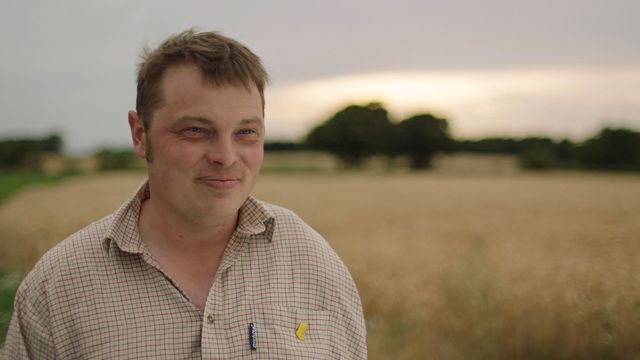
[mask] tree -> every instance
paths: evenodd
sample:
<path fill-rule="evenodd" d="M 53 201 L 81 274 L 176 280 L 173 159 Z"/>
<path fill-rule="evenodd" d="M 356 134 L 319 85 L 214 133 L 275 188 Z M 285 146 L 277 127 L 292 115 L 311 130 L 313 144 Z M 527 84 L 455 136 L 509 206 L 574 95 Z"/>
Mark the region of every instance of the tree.
<path fill-rule="evenodd" d="M 98 160 L 100 170 L 119 170 L 136 168 L 136 166 L 140 165 L 140 161 L 132 149 L 108 149 L 104 148 L 96 152 L 95 155 Z"/>
<path fill-rule="evenodd" d="M 593 168 L 615 168 L 640 169 L 640 132 L 633 131 L 628 129 L 620 129 L 604 128 L 600 133 L 585 142 L 582 147 L 582 160 L 585 166 Z"/>
<path fill-rule="evenodd" d="M 63 141 L 61 136 L 57 134 L 53 134 L 46 137 L 38 141 L 37 150 L 41 152 L 47 152 L 59 154 L 62 150 L 63 145 Z"/>
<path fill-rule="evenodd" d="M 447 151 L 451 149 L 453 143 L 448 130 L 448 123 L 446 119 L 439 118 L 429 114 L 422 114 L 414 116 L 399 123 L 395 126 L 394 139 L 394 153 L 408 155 L 410 160 L 411 167 L 415 169 L 429 168 L 434 154 L 440 151 Z"/>
<path fill-rule="evenodd" d="M 554 152 L 555 146 L 553 140 L 548 137 L 527 137 L 518 141 L 518 156 L 521 167 L 526 169 L 541 170 L 552 168 L 558 164 Z"/>
<path fill-rule="evenodd" d="M 555 145 L 554 152 L 554 156 L 560 161 L 566 164 L 574 161 L 576 157 L 577 147 L 573 142 L 568 139 L 563 139 Z"/>
<path fill-rule="evenodd" d="M 25 166 L 28 159 L 42 155 L 44 153 L 55 153 L 59 154 L 62 150 L 63 146 L 63 141 L 60 135 L 55 134 L 41 138 L 13 138 L 0 140 L 0 168 L 20 168 Z"/>
<path fill-rule="evenodd" d="M 345 164 L 350 167 L 358 167 L 369 157 L 376 154 L 387 154 L 389 150 L 389 143 L 387 139 L 392 130 L 392 125 L 389 119 L 387 110 L 379 103 L 373 102 L 365 106 L 351 105 L 338 112 L 325 122 L 310 131 L 306 140 L 307 145 L 311 148 L 328 151 L 335 155 Z"/>
<path fill-rule="evenodd" d="M 454 140 L 454 147 L 456 151 L 460 151 L 482 153 L 513 154 L 517 154 L 519 151 L 518 144 L 518 140 L 510 138 L 492 137 L 473 140 Z"/>

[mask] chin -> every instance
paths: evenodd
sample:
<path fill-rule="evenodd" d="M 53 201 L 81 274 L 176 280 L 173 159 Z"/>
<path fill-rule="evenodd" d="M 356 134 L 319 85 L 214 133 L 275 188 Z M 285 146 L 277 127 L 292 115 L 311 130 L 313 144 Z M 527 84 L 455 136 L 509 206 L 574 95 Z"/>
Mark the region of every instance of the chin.
<path fill-rule="evenodd" d="M 241 200 L 237 198 L 219 198 L 209 202 L 205 207 L 204 212 L 206 217 L 221 218 L 219 219 L 231 217 L 236 214 L 246 199 Z"/>

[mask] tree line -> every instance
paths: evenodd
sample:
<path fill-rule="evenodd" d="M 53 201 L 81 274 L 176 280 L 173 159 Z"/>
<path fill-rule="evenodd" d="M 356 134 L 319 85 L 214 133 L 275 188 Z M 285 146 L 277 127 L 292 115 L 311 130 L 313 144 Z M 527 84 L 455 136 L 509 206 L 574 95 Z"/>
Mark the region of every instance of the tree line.
<path fill-rule="evenodd" d="M 5 170 L 36 170 L 40 169 L 42 165 L 40 162 L 44 155 L 63 155 L 64 142 L 63 137 L 59 134 L 52 134 L 41 137 L 27 137 L 0 139 L 0 169 Z M 129 169 L 140 168 L 139 161 L 132 149 L 111 149 L 103 148 L 95 152 L 94 155 L 97 160 L 99 170 Z"/>
<path fill-rule="evenodd" d="M 503 138 L 488 138 L 477 140 L 461 140 L 456 142 L 456 151 L 518 155 L 521 167 L 533 169 L 566 168 L 604 170 L 625 170 L 640 171 L 640 132 L 622 128 L 613 128 L 605 127 L 594 136 L 582 142 L 575 142 L 568 139 L 554 140 L 548 137 L 527 137 L 519 139 Z"/>
<path fill-rule="evenodd" d="M 42 153 L 51 153 L 60 154 L 63 148 L 63 139 L 61 135 L 57 134 L 52 134 L 42 137 L 34 138 L 28 137 L 12 138 L 0 140 L 0 168 L 6 169 L 23 168 L 30 162 L 35 161 Z"/>
<path fill-rule="evenodd" d="M 569 139 L 555 140 L 548 137 L 503 138 L 493 137 L 474 140 L 468 139 L 454 139 L 450 133 L 447 119 L 441 118 L 428 113 L 414 115 L 397 122 L 392 121 L 386 109 L 380 103 L 375 102 L 365 105 L 349 105 L 309 131 L 304 140 L 298 143 L 283 142 L 267 143 L 265 149 L 270 150 L 290 150 L 309 149 L 327 151 L 335 155 L 348 167 L 359 167 L 370 157 L 378 155 L 386 156 L 392 159 L 402 155 L 407 158 L 411 167 L 415 169 L 429 168 L 435 155 L 439 153 L 469 152 L 478 153 L 509 154 L 517 156 L 522 167 L 530 169 L 572 168 L 623 170 L 640 170 L 640 132 L 628 129 L 604 128 L 594 136 L 582 142 L 576 142 Z"/>
<path fill-rule="evenodd" d="M 548 137 L 532 137 L 516 138 L 494 137 L 479 139 L 454 139 L 450 134 L 448 120 L 428 113 L 418 114 L 394 122 L 382 104 L 374 102 L 364 105 L 349 105 L 311 129 L 301 142 L 266 142 L 265 151 L 317 150 L 331 152 L 348 167 L 355 168 L 362 166 L 372 156 L 384 156 L 390 159 L 405 157 L 413 169 L 429 169 L 436 154 L 462 152 L 497 154 L 508 154 L 517 156 L 522 167 L 530 169 L 564 168 L 579 169 L 630 170 L 640 171 L 640 132 L 622 128 L 604 128 L 587 140 L 578 142 L 567 139 L 555 140 Z M 63 149 L 63 137 L 57 133 L 39 138 L 17 138 L 0 140 L 0 169 L 15 169 L 24 168 L 44 153 L 61 153 Z M 137 159 L 132 150 L 103 149 L 95 152 L 101 169 L 137 168 Z"/>

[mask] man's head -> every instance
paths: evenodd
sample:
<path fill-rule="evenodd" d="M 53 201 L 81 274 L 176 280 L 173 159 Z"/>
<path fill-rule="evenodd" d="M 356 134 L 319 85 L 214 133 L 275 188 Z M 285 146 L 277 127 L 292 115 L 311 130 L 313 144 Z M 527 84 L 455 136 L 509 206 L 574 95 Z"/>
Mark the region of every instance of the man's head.
<path fill-rule="evenodd" d="M 209 225 L 232 219 L 253 189 L 259 173 L 263 158 L 264 128 L 264 103 L 263 90 L 268 77 L 257 56 L 235 41 L 214 33 L 197 33 L 189 30 L 169 38 L 156 50 L 146 50 L 139 72 L 137 112 L 130 111 L 128 119 L 137 156 L 146 157 L 151 191 L 151 202 L 163 209 L 164 213 L 180 217 L 187 222 Z"/>
<path fill-rule="evenodd" d="M 145 48 L 141 56 L 142 60 L 138 67 L 137 78 L 137 87 L 136 110 L 146 129 L 150 128 L 154 112 L 163 103 L 163 95 L 161 87 L 161 81 L 167 69 L 174 66 L 188 64 L 195 65 L 200 71 L 204 79 L 213 86 L 234 85 L 241 85 L 248 89 L 254 84 L 259 93 L 264 107 L 264 89 L 268 79 L 268 75 L 259 58 L 250 50 L 239 42 L 215 32 L 198 32 L 190 29 L 171 36 L 155 49 Z"/>

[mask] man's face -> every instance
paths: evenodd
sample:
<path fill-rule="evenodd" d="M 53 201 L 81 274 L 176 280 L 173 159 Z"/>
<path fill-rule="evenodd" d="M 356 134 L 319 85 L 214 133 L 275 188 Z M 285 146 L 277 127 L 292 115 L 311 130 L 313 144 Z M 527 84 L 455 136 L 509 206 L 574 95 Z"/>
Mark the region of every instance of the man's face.
<path fill-rule="evenodd" d="M 229 85 L 218 87 L 205 82 L 197 68 L 191 64 L 167 68 L 162 81 L 163 103 L 154 113 L 149 130 L 141 130 L 142 124 L 135 113 L 130 113 L 129 119 L 137 155 L 145 158 L 153 147 L 152 159 L 148 164 L 149 180 L 152 202 L 158 202 L 166 211 L 182 217 L 187 221 L 202 224 L 218 224 L 233 217 L 254 188 L 263 159 L 264 125 L 261 97 L 254 86 L 249 92 L 245 87 Z"/>

